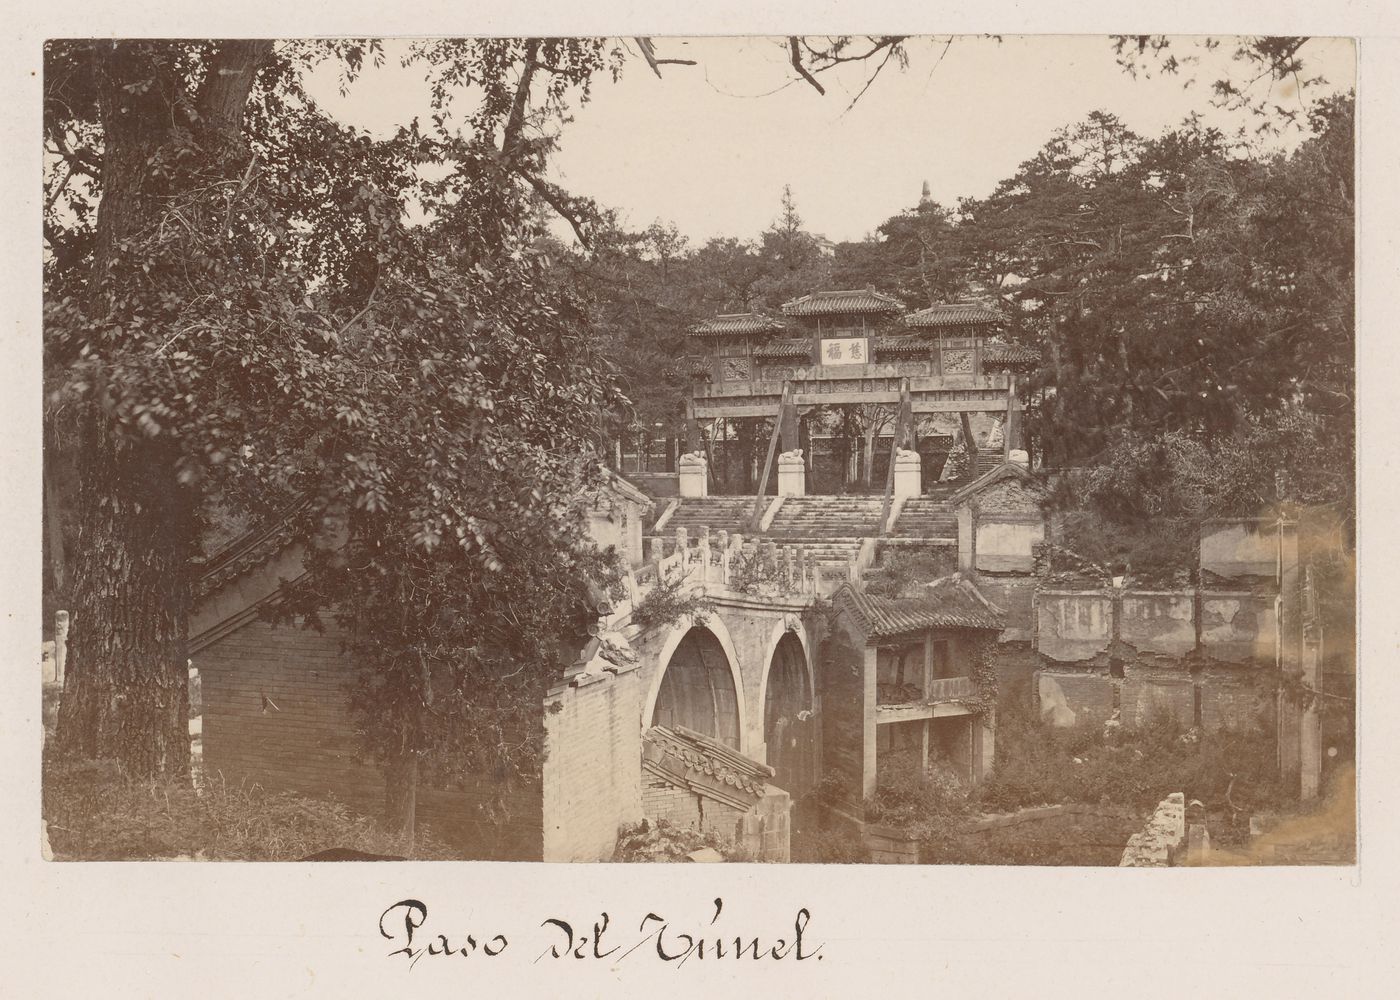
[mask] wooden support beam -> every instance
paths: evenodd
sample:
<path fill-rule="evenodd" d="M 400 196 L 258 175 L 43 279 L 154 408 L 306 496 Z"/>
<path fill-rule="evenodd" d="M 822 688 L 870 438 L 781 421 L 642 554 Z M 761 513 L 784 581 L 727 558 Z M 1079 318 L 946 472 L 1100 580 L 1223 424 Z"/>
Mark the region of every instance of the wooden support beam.
<path fill-rule="evenodd" d="M 970 416 L 968 410 L 961 410 L 959 416 L 966 450 L 970 459 L 975 459 L 978 449 L 972 433 L 970 422 Z"/>
<path fill-rule="evenodd" d="M 770 440 L 762 473 L 756 489 L 755 503 L 750 522 L 750 531 L 758 534 L 764 510 L 763 503 L 769 478 L 771 474 L 786 412 L 792 408 L 792 393 L 790 384 L 785 383 L 783 393 L 775 419 L 773 430 Z"/>
<path fill-rule="evenodd" d="M 791 401 L 790 393 L 785 393 L 785 401 L 780 407 L 779 421 L 781 452 L 789 452 L 799 447 L 799 433 L 797 408 Z"/>
<path fill-rule="evenodd" d="M 697 418 L 694 400 L 688 398 L 685 403 L 685 425 L 686 449 L 689 454 L 701 449 L 701 432 Z"/>
<path fill-rule="evenodd" d="M 896 415 L 888 464 L 885 490 L 880 519 L 880 536 L 885 537 L 888 533 L 888 524 L 895 478 L 895 470 L 897 454 L 904 440 L 912 433 L 913 411 L 909 383 L 906 378 L 902 383 L 900 402 Z"/>

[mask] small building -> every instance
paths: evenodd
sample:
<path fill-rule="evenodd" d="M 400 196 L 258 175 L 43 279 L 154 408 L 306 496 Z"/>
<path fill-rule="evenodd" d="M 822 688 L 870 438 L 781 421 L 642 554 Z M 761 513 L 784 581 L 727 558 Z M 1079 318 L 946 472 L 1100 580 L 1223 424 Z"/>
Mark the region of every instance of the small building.
<path fill-rule="evenodd" d="M 926 769 L 935 757 L 947 762 L 968 784 L 980 781 L 991 767 L 994 745 L 995 680 L 988 661 L 1005 619 L 1000 609 L 986 600 L 969 581 L 953 575 L 924 586 L 918 597 L 894 598 L 871 595 L 851 583 L 834 593 L 831 629 L 822 646 L 821 679 L 824 710 L 823 769 L 841 786 L 850 806 L 857 807 L 875 793 L 882 758 L 895 753 L 915 753 Z"/>
<path fill-rule="evenodd" d="M 280 599 L 283 585 L 303 577 L 306 548 L 292 527 L 293 512 L 233 542 L 207 561 L 191 618 L 189 650 L 203 687 L 203 765 L 210 778 L 340 800 L 371 816 L 380 814 L 385 795 L 385 774 L 361 754 L 346 696 L 360 672 L 346 645 L 347 637 L 328 614 L 320 631 L 295 624 L 274 626 L 261 612 Z M 486 775 L 440 782 L 426 779 L 414 794 L 416 817 L 463 857 L 509 860 L 605 860 L 611 857 L 619 826 L 642 819 L 639 736 L 643 697 L 637 658 L 622 636 L 600 627 L 594 636 L 577 636 L 578 649 L 539 709 L 547 754 L 539 779 L 507 786 Z M 641 526 L 652 501 L 621 477 L 609 473 L 580 503 L 597 545 L 616 550 L 630 570 L 642 562 Z M 597 613 L 607 615 L 606 595 L 599 594 Z"/>

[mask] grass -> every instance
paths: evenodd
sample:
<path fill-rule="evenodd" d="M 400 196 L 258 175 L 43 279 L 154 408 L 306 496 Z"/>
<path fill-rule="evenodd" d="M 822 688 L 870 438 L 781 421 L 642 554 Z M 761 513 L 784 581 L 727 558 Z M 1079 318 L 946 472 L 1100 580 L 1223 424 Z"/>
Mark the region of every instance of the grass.
<path fill-rule="evenodd" d="M 45 759 L 42 796 L 50 843 L 57 860 L 146 860 L 176 858 L 207 860 L 277 861 L 298 860 L 321 851 L 339 848 L 376 855 L 405 856 L 404 843 L 377 821 L 354 812 L 341 803 L 268 791 L 257 785 L 230 785 L 218 779 L 206 779 L 198 793 L 190 784 L 134 780 L 111 761 L 71 761 L 49 757 Z M 451 853 L 420 827 L 413 856 L 417 859 L 448 859 Z"/>

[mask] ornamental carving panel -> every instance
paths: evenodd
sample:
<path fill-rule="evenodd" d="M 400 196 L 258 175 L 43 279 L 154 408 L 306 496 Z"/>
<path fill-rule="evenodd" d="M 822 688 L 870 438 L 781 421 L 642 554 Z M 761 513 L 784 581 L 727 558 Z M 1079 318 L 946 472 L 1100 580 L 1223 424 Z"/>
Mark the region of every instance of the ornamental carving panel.
<path fill-rule="evenodd" d="M 751 375 L 750 361 L 746 358 L 725 358 L 723 362 L 723 381 L 745 381 L 750 379 Z"/>
<path fill-rule="evenodd" d="M 793 380 L 797 377 L 798 369 L 786 366 L 765 366 L 760 369 L 760 379 L 768 381 L 784 381 Z"/>
<path fill-rule="evenodd" d="M 923 361 L 903 361 L 893 365 L 896 374 L 902 376 L 926 376 L 931 374 L 929 362 Z"/>
<path fill-rule="evenodd" d="M 944 374 L 973 374 L 974 352 L 970 350 L 948 350 L 943 352 L 942 358 Z"/>

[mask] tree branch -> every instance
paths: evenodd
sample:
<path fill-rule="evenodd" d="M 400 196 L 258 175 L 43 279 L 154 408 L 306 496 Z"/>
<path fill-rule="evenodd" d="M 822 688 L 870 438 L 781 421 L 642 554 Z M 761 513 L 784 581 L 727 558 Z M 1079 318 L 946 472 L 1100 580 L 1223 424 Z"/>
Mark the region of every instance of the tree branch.
<path fill-rule="evenodd" d="M 790 63 L 803 79 L 807 81 L 818 93 L 824 96 L 826 92 L 821 84 L 802 63 L 800 46 L 801 42 L 799 36 L 789 36 Z"/>

